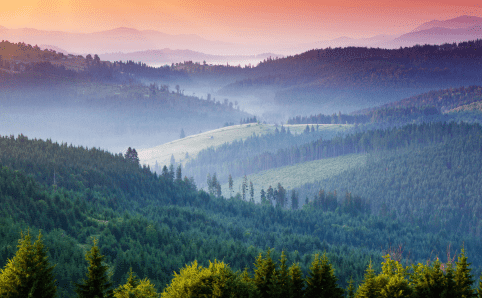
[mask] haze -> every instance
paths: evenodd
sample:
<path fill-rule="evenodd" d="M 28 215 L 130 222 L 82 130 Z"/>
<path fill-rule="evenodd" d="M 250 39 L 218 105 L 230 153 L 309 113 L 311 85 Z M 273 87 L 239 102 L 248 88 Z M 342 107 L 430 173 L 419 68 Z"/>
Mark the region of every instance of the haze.
<path fill-rule="evenodd" d="M 313 0 L 299 1 L 269 1 L 219 1 L 215 0 L 199 1 L 170 0 L 164 1 L 143 0 L 139 1 L 47 0 L 23 0 L 3 4 L 0 14 L 1 26 L 9 28 L 28 28 L 85 33 L 97 32 L 122 27 L 134 28 L 140 30 L 155 30 L 170 34 L 196 34 L 205 39 L 236 43 L 250 48 L 257 47 L 283 48 L 286 52 L 289 45 L 307 43 L 343 37 L 358 38 L 366 38 L 382 34 L 387 35 L 402 34 L 412 30 L 421 24 L 435 19 L 444 20 L 463 15 L 482 16 L 479 2 L 473 0 L 455 1 L 451 0 L 439 1 L 366 1 L 317 1 Z"/>

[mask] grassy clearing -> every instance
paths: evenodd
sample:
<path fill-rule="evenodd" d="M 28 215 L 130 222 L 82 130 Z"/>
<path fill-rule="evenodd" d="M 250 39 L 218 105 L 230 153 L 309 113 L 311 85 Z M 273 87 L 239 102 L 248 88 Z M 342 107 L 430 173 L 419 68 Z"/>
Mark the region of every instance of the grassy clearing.
<path fill-rule="evenodd" d="M 209 147 L 217 147 L 226 143 L 230 143 L 236 140 L 244 140 L 253 134 L 262 135 L 274 132 L 276 128 L 274 125 L 264 124 L 245 124 L 226 127 L 190 136 L 148 149 L 139 150 L 138 154 L 141 164 L 148 164 L 152 167 L 156 162 L 161 166 L 170 164 L 171 155 L 173 155 L 176 161 L 184 164 L 191 159 L 196 157 L 200 151 Z M 326 130 L 327 132 L 342 131 L 353 126 L 351 125 L 327 124 L 318 126 L 320 131 Z M 285 125 L 290 128 L 291 134 L 302 133 L 307 125 Z"/>
<path fill-rule="evenodd" d="M 279 182 L 285 189 L 290 190 L 301 185 L 330 177 L 341 173 L 346 170 L 356 167 L 364 166 L 366 163 L 367 156 L 360 154 L 354 154 L 333 158 L 320 160 L 289 166 L 269 170 L 247 176 L 248 182 L 252 180 L 254 188 L 254 197 L 256 202 L 260 202 L 260 194 L 261 188 L 266 189 L 271 185 L 274 189 Z M 238 178 L 233 181 L 233 193 L 241 192 L 241 187 L 243 178 Z M 230 197 L 228 185 L 227 183 L 221 186 L 225 197 Z M 249 198 L 249 189 L 247 196 Z"/>

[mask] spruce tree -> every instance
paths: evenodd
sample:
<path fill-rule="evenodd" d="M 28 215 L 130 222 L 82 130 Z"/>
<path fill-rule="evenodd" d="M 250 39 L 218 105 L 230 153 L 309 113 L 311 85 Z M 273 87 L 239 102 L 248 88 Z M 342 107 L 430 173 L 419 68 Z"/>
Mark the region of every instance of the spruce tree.
<path fill-rule="evenodd" d="M 232 199 L 233 185 L 233 180 L 231 174 L 229 174 L 228 181 L 228 185 L 230 192 L 230 196 Z"/>
<path fill-rule="evenodd" d="M 472 288 L 474 281 L 471 274 L 471 269 L 469 268 L 470 264 L 467 262 L 467 258 L 465 254 L 465 250 L 463 247 L 461 252 L 456 263 L 455 274 L 454 278 L 457 297 L 467 298 L 471 297 L 475 297 L 474 291 Z"/>
<path fill-rule="evenodd" d="M 289 298 L 294 298 L 303 297 L 303 293 L 304 283 L 301 268 L 298 262 L 297 264 L 292 264 L 289 269 L 290 292 Z"/>
<path fill-rule="evenodd" d="M 355 291 L 354 282 L 352 277 L 350 277 L 350 280 L 348 286 L 346 290 L 346 298 L 354 298 L 355 296 Z"/>
<path fill-rule="evenodd" d="M 288 267 L 286 263 L 287 263 L 287 259 L 286 254 L 282 251 L 278 273 L 278 279 L 279 297 L 286 298 L 284 297 L 288 298 L 290 293 L 290 280 Z"/>
<path fill-rule="evenodd" d="M 97 239 L 93 238 L 93 245 L 90 251 L 86 253 L 86 259 L 89 263 L 88 271 L 86 275 L 88 280 L 84 280 L 81 284 L 75 283 L 76 288 L 75 290 L 79 298 L 114 298 L 113 294 L 112 285 L 107 276 L 108 266 L 102 264 L 103 259 L 104 261 L 104 256 L 100 254 L 100 250 L 97 244 Z"/>
<path fill-rule="evenodd" d="M 42 235 L 39 231 L 38 239 L 32 244 L 29 230 L 25 236 L 22 232 L 20 241 L 19 239 L 18 249 L 14 257 L 8 260 L 4 269 L 0 270 L 0 297 L 5 298 L 24 298 L 29 297 L 48 298 L 55 297 L 56 293 L 56 287 L 53 272 L 54 266 L 50 266 L 44 245 L 42 239 Z"/>
<path fill-rule="evenodd" d="M 375 274 L 370 260 L 370 263 L 366 271 L 365 277 L 363 282 L 358 289 L 356 296 L 358 298 L 378 298 L 380 293 L 380 290 L 375 279 Z"/>
<path fill-rule="evenodd" d="M 334 274 L 334 270 L 331 266 L 325 252 L 320 258 L 319 254 L 315 255 L 310 267 L 306 281 L 307 286 L 305 290 L 304 297 L 307 298 L 324 297 L 343 298 L 343 289 L 339 287 L 337 283 L 337 279 Z"/>
<path fill-rule="evenodd" d="M 476 291 L 477 291 L 477 298 L 482 298 L 482 274 L 479 279 L 479 282 L 478 287 Z"/>
<path fill-rule="evenodd" d="M 157 292 L 153 284 L 147 278 L 140 280 L 136 277 L 132 271 L 131 267 L 129 274 L 126 284 L 120 286 L 114 290 L 114 297 L 117 298 L 157 298 L 158 296 Z"/>
<path fill-rule="evenodd" d="M 276 265 L 273 261 L 270 255 L 272 250 L 268 249 L 264 259 L 261 253 L 260 253 L 254 264 L 256 268 L 254 271 L 254 276 L 253 281 L 260 293 L 260 298 L 271 298 L 270 291 L 273 287 L 273 284 L 277 281 L 276 274 L 277 274 Z"/>

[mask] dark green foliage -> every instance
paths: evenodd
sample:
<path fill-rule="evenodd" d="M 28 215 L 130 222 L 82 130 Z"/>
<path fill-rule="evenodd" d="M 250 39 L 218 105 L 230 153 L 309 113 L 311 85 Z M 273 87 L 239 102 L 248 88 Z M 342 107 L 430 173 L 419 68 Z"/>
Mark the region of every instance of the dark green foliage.
<path fill-rule="evenodd" d="M 306 278 L 306 286 L 303 297 L 307 298 L 324 297 L 342 298 L 344 293 L 343 289 L 338 286 L 337 282 L 337 278 L 335 277 L 334 270 L 328 260 L 325 252 L 320 258 L 319 254 L 314 255 L 314 259 L 309 269 L 308 275 Z"/>
<path fill-rule="evenodd" d="M 289 298 L 295 298 L 302 297 L 303 295 L 303 290 L 305 285 L 304 282 L 301 268 L 298 263 L 294 263 L 289 269 L 289 279 L 290 287 Z"/>
<path fill-rule="evenodd" d="M 343 211 L 343 199 L 333 211 L 314 208 L 304 208 L 294 211 L 268 205 L 262 206 L 241 201 L 214 197 L 203 191 L 196 191 L 196 186 L 188 179 L 173 181 L 167 167 L 164 175 L 153 174 L 149 170 L 126 161 L 124 157 L 99 150 L 72 147 L 20 137 L 2 139 L 1 161 L 7 165 L 0 172 L 0 259 L 1 265 L 15 254 L 11 244 L 16 242 L 17 230 L 31 226 L 33 231 L 42 228 L 45 232 L 45 243 L 49 248 L 48 257 L 57 265 L 53 271 L 59 284 L 58 291 L 60 298 L 74 291 L 69 282 L 79 280 L 84 274 L 83 249 L 91 236 L 99 237 L 99 248 L 112 272 L 114 287 L 126 281 L 127 268 L 132 267 L 140 276 L 149 278 L 158 290 L 171 281 L 171 272 L 196 259 L 206 267 L 208 259 L 222 259 L 236 270 L 247 267 L 253 270 L 253 261 L 265 247 L 273 247 L 280 251 L 284 249 L 288 263 L 298 263 L 302 273 L 307 274 L 312 254 L 326 250 L 342 286 L 346 287 L 350 275 L 359 282 L 370 258 L 374 260 L 377 270 L 381 261 L 381 248 L 387 247 L 387 238 L 396 243 L 403 243 L 415 261 L 428 258 L 430 254 L 445 251 L 448 242 L 461 243 L 464 238 L 450 234 L 448 238 L 441 235 L 436 236 L 411 224 L 394 218 L 365 213 L 352 213 Z M 267 196 L 273 204 L 279 193 L 277 186 L 276 191 L 268 189 Z M 466 238 L 467 251 L 473 251 L 478 242 Z M 56 174 L 57 188 L 52 187 L 54 169 Z M 273 285 L 280 282 L 280 275 L 273 276 Z M 477 264 L 474 272 L 478 274 L 478 260 L 476 255 L 472 263 Z M 272 259 L 280 259 L 280 254 L 273 250 Z M 280 289 L 271 286 L 272 292 Z"/>
<path fill-rule="evenodd" d="M 378 283 L 377 285 L 376 276 L 374 270 L 373 270 L 371 262 L 370 263 L 370 264 L 366 271 L 365 277 L 362 284 L 360 286 L 357 291 L 356 296 L 358 298 L 378 298 L 380 295 L 380 291 Z"/>
<path fill-rule="evenodd" d="M 263 259 L 261 252 L 258 256 L 254 265 L 255 265 L 254 276 L 253 281 L 257 288 L 260 294 L 260 298 L 267 298 L 271 297 L 271 293 L 278 291 L 279 284 L 278 280 L 276 264 L 271 257 L 272 250 L 268 249 Z"/>
<path fill-rule="evenodd" d="M 79 298 L 90 298 L 94 297 L 101 298 L 114 298 L 113 293 L 112 284 L 109 280 L 107 274 L 108 266 L 104 265 L 103 261 L 105 257 L 101 255 L 99 247 L 97 245 L 97 239 L 94 238 L 92 247 L 90 251 L 86 253 L 86 260 L 89 262 L 88 271 L 86 275 L 88 279 L 84 279 L 82 283 L 76 283 L 76 292 Z"/>
<path fill-rule="evenodd" d="M 352 277 L 350 277 L 350 280 L 347 288 L 345 292 L 346 294 L 346 298 L 354 298 L 355 296 L 355 291 L 354 282 Z"/>

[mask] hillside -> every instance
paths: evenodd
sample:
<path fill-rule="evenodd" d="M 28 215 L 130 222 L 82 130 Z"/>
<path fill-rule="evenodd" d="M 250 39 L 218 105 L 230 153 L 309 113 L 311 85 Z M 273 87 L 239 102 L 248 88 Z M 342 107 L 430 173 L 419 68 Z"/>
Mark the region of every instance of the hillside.
<path fill-rule="evenodd" d="M 139 150 L 139 157 L 142 164 L 148 164 L 152 169 L 156 163 L 161 167 L 164 165 L 170 165 L 171 161 L 171 156 L 173 156 L 177 164 L 182 163 L 184 165 L 188 162 L 195 159 L 198 153 L 209 148 L 212 149 L 238 141 L 243 141 L 254 135 L 261 136 L 275 133 L 276 128 L 274 125 L 251 123 L 250 124 L 234 125 L 221 128 L 197 134 L 190 135 L 185 138 L 176 140 L 168 143 L 151 148 Z M 340 130 L 342 125 L 324 125 L 319 127 L 320 132 L 328 136 Z M 290 129 L 293 134 L 301 134 L 306 126 L 304 125 L 286 125 L 285 128 Z"/>
<path fill-rule="evenodd" d="M 270 186 L 275 187 L 280 183 L 288 191 L 302 186 L 306 184 L 329 178 L 336 176 L 350 169 L 362 167 L 367 163 L 367 155 L 348 155 L 339 157 L 306 162 L 291 166 L 287 166 L 264 171 L 254 174 L 246 175 L 247 182 L 253 184 L 254 192 L 254 198 L 257 203 L 261 202 L 260 194 L 261 188 L 265 190 Z M 233 180 L 233 192 L 230 191 L 228 183 L 221 184 L 222 193 L 224 197 L 230 197 L 238 193 L 242 193 L 242 186 L 244 177 L 240 177 Z M 300 196 L 300 205 L 304 204 L 306 196 Z"/>
<path fill-rule="evenodd" d="M 174 84 L 169 80 L 186 78 L 181 72 L 173 71 L 168 68 L 153 68 L 141 63 L 125 62 L 113 63 L 102 61 L 97 57 L 67 56 L 21 43 L 11 43 L 5 40 L 0 46 L 0 81 L 0 101 L 4 115 L 0 129 L 0 134 L 6 135 L 22 133 L 78 145 L 102 147 L 112 152 L 124 152 L 128 147 L 147 148 L 178 139 L 182 129 L 189 135 L 221 127 L 224 123 L 253 116 L 240 110 L 239 105 L 234 105 L 228 98 L 224 98 L 222 103 L 208 94 L 197 96 L 184 94 L 184 85 Z M 149 78 L 155 78 L 158 82 L 150 84 Z M 78 68 L 69 67 L 78 63 Z"/>
<path fill-rule="evenodd" d="M 196 259 L 206 267 L 208 260 L 223 259 L 235 269 L 253 268 L 253 261 L 259 252 L 270 247 L 276 248 L 275 258 L 279 259 L 279 252 L 284 248 L 289 262 L 299 261 L 303 272 L 307 272 L 312 253 L 326 250 L 343 287 L 351 275 L 359 283 L 370 259 L 376 264 L 381 262 L 381 254 L 390 248 L 391 243 L 402 243 L 414 262 L 430 258 L 431 253 L 442 255 L 449 242 L 459 245 L 464 241 L 466 250 L 476 269 L 482 263 L 474 252 L 479 242 L 475 239 L 448 231 L 445 235 L 429 236 L 425 230 L 400 221 L 363 212 L 354 214 L 349 208 L 328 212 L 316 209 L 288 210 L 211 196 L 202 191 L 196 191 L 196 186 L 186 179 L 181 180 L 182 173 L 153 174 L 145 167 L 140 167 L 135 161 L 94 148 L 89 149 L 51 142 L 12 136 L 1 138 L 0 157 L 2 165 L 0 184 L 1 241 L 0 266 L 4 266 L 6 259 L 12 257 L 20 231 L 29 227 L 34 235 L 39 228 L 43 230 L 50 260 L 57 265 L 54 272 L 59 283 L 60 297 L 66 297 L 72 290 L 72 282 L 83 276 L 86 264 L 82 254 L 91 244 L 91 236 L 98 236 L 102 254 L 107 256 L 106 262 L 112 270 L 114 284 L 124 283 L 129 266 L 141 277 L 147 277 L 161 290 L 172 279 L 172 272 Z"/>
<path fill-rule="evenodd" d="M 302 109 L 296 106 L 310 105 L 330 113 L 341 111 L 346 112 L 403 99 L 421 92 L 437 89 L 478 84 L 480 80 L 480 40 L 437 46 L 426 45 L 402 48 L 393 50 L 355 47 L 318 49 L 282 59 L 270 59 L 249 72 L 247 77 L 223 88 L 219 93 L 228 95 L 254 93 L 262 89 L 271 89 L 275 94 L 275 102 L 292 107 L 297 111 Z M 303 113 L 310 112 L 308 108 Z"/>

